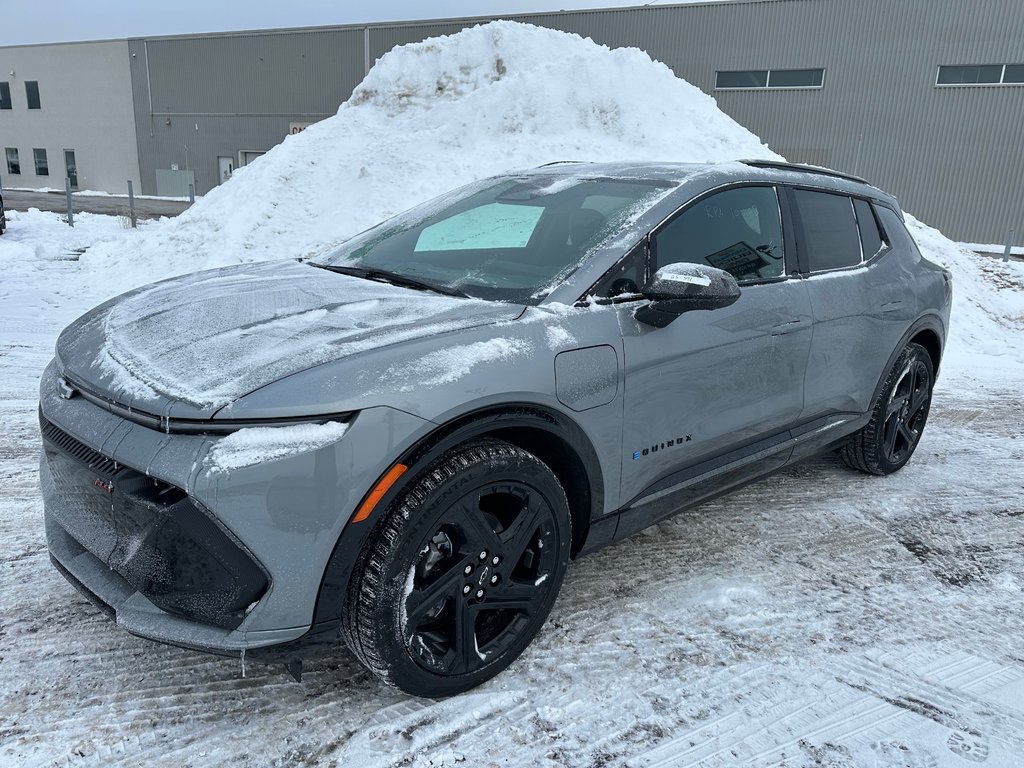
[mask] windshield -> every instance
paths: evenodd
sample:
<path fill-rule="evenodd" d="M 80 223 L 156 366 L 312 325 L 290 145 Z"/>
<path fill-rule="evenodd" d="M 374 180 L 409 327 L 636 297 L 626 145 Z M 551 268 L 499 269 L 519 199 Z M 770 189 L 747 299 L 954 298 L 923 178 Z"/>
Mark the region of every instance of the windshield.
<path fill-rule="evenodd" d="M 493 179 L 464 188 L 438 201 L 421 205 L 353 238 L 322 260 L 322 265 L 393 273 L 483 299 L 534 304 L 570 274 L 591 252 L 652 204 L 671 184 L 658 181 L 571 177 L 528 176 Z"/>

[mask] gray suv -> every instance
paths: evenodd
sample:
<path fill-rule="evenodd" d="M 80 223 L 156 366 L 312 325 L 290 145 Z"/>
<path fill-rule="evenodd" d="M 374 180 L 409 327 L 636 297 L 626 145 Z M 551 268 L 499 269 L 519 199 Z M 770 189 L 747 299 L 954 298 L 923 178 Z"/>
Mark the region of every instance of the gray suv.
<path fill-rule="evenodd" d="M 388 682 L 414 695 L 441 696 L 461 692 L 499 673 L 525 649 L 549 615 L 570 560 L 630 535 L 671 514 L 817 453 L 834 449 L 856 470 L 887 475 L 906 464 L 921 438 L 947 332 L 951 299 L 951 275 L 920 256 L 893 197 L 855 178 L 820 169 L 754 160 L 716 164 L 558 164 L 479 181 L 391 219 L 316 258 L 237 266 L 179 277 L 130 292 L 93 309 L 63 332 L 41 382 L 42 482 L 49 549 L 55 567 L 130 633 L 187 648 L 284 662 L 298 679 L 304 658 L 343 639 L 364 664 Z"/>

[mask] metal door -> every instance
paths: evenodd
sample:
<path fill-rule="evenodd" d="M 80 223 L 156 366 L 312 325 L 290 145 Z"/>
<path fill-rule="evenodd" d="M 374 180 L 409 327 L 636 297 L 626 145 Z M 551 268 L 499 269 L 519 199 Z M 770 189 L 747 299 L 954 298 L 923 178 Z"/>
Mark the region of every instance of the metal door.
<path fill-rule="evenodd" d="M 754 184 L 716 190 L 688 204 L 651 235 L 647 274 L 668 263 L 687 262 L 724 269 L 738 280 L 742 294 L 733 305 L 713 310 L 686 312 L 662 329 L 652 328 L 637 321 L 625 307 L 620 308 L 625 376 L 621 506 L 670 483 L 673 474 L 701 465 L 716 472 L 718 459 L 728 454 L 727 465 L 745 459 L 744 451 L 765 452 L 764 440 L 777 438 L 783 452 L 786 432 L 800 417 L 803 406 L 805 369 L 811 342 L 811 306 L 803 279 L 788 276 L 797 270 L 792 243 L 792 231 L 783 219 L 778 194 L 773 185 Z"/>
<path fill-rule="evenodd" d="M 810 303 L 802 280 L 791 280 L 743 287 L 739 300 L 729 308 L 685 313 L 665 328 L 655 329 L 637 322 L 629 311 L 620 310 L 625 362 L 622 493 L 619 502 L 624 506 L 640 496 L 651 486 L 676 471 L 747 446 L 784 431 L 799 419 L 803 406 L 804 377 L 811 336 Z"/>
<path fill-rule="evenodd" d="M 223 183 L 229 180 L 234 170 L 234 161 L 232 157 L 218 156 L 218 184 Z"/>

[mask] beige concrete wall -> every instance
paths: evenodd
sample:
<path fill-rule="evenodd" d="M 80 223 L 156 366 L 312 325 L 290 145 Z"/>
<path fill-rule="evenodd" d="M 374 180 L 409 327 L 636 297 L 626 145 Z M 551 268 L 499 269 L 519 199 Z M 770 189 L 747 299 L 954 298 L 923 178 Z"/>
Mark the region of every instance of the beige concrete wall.
<path fill-rule="evenodd" d="M 127 41 L 0 47 L 0 81 L 9 83 L 13 105 L 11 110 L 0 110 L 0 178 L 5 187 L 63 188 L 65 175 L 64 149 L 74 149 L 77 166 L 79 189 L 125 193 L 129 178 L 140 189 L 138 154 Z M 39 82 L 41 109 L 28 110 L 25 81 Z M 33 155 L 34 148 L 46 149 L 49 171 L 48 177 L 35 174 Z M 4 150 L 9 146 L 19 149 L 21 175 L 9 174 Z"/>

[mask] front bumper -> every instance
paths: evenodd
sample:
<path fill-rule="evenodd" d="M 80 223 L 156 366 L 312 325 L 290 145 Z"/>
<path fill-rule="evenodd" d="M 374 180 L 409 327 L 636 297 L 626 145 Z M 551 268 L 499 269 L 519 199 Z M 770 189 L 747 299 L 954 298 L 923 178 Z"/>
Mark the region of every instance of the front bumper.
<path fill-rule="evenodd" d="M 118 625 L 134 634 L 175 645 L 228 654 L 280 645 L 300 638 L 310 630 L 325 568 L 351 514 L 390 460 L 416 440 L 431 423 L 390 408 L 371 408 L 356 416 L 342 440 L 321 449 L 225 473 L 208 471 L 204 459 L 219 438 L 200 435 L 168 435 L 117 416 L 77 396 L 67 400 L 58 395 L 58 374 L 52 363 L 42 377 L 40 406 L 44 443 L 40 474 L 50 555 L 59 569 L 91 599 L 113 615 Z"/>
<path fill-rule="evenodd" d="M 218 527 L 210 514 L 179 488 L 107 459 L 41 416 L 40 425 L 44 443 L 39 482 L 48 503 L 45 515 L 50 548 L 77 557 L 76 546 L 121 577 L 127 584 L 163 611 L 228 629 L 236 629 L 251 606 L 266 592 L 269 578 L 258 562 L 227 532 Z"/>

